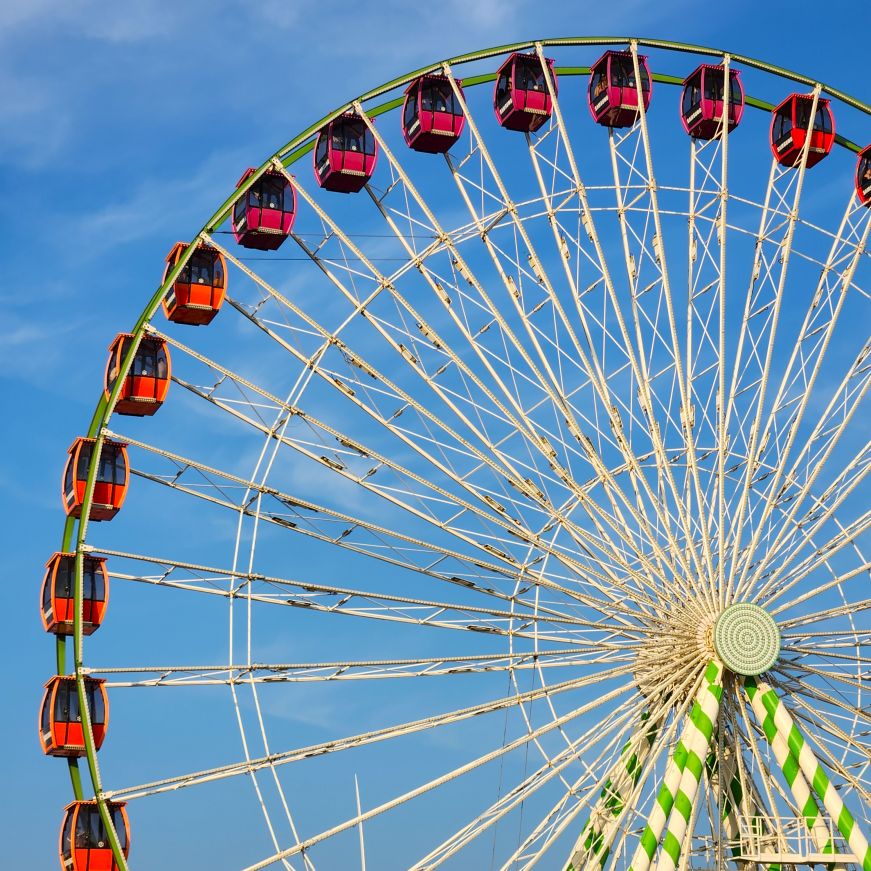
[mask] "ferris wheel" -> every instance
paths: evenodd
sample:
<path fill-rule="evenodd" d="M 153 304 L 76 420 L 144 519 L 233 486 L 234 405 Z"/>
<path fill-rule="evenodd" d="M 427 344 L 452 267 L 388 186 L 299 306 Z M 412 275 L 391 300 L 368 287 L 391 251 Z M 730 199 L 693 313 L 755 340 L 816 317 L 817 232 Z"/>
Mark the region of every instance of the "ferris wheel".
<path fill-rule="evenodd" d="M 61 548 L 48 561 L 41 597 L 43 625 L 56 636 L 57 674 L 48 681 L 39 721 L 44 752 L 68 759 L 74 795 L 60 826 L 60 865 L 69 871 L 155 867 L 506 869 L 871 868 L 868 724 L 868 432 L 871 149 L 856 146 L 871 107 L 823 84 L 750 58 L 668 41 L 584 38 L 507 45 L 436 63 L 370 91 L 309 127 L 240 180 L 194 240 L 170 248 L 161 284 L 132 328 L 111 341 L 102 394 L 89 430 L 71 445 L 61 487 L 66 520 Z"/>

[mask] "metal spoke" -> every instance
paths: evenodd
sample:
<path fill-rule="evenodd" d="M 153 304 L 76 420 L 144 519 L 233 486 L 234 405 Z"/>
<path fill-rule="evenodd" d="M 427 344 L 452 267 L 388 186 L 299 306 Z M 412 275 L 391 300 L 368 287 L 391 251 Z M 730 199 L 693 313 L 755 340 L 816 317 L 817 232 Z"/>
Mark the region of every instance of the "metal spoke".
<path fill-rule="evenodd" d="M 256 871 L 268 867 L 281 859 L 296 855 L 324 840 L 389 810 L 485 764 L 526 743 L 533 735 L 524 735 L 496 750 L 421 786 L 407 793 L 306 840 L 301 844 L 279 853 L 249 867 L 244 871 Z M 606 701 L 610 701 L 626 691 L 628 687 L 621 687 L 592 702 L 571 711 L 555 722 L 548 723 L 536 730 L 535 735 L 542 734 L 601 705 Z"/>

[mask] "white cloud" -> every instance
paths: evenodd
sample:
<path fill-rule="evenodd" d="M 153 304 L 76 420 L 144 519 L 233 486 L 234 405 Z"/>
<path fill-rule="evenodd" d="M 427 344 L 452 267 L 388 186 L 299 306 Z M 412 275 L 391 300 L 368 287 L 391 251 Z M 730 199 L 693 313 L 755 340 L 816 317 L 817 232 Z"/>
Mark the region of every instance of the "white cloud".
<path fill-rule="evenodd" d="M 0 156 L 10 162 L 31 169 L 39 167 L 55 157 L 60 151 L 70 132 L 72 119 L 69 109 L 58 100 L 55 87 L 50 83 L 32 76 L 24 75 L 0 68 L 0 92 L 3 96 L 0 106 Z"/>
<path fill-rule="evenodd" d="M 173 238 L 186 228 L 189 236 L 194 236 L 213 209 L 229 195 L 236 180 L 234 173 L 244 160 L 243 154 L 219 152 L 206 157 L 188 176 L 155 178 L 137 183 L 127 196 L 110 201 L 94 212 L 67 217 L 65 244 L 85 259 L 98 259 L 119 246 L 147 238 Z"/>
<path fill-rule="evenodd" d="M 294 0 L 290 2 L 286 0 L 260 0 L 260 2 L 253 4 L 251 8 L 253 15 L 270 25 L 286 29 L 294 28 L 311 14 L 313 4 L 307 0 Z"/>
<path fill-rule="evenodd" d="M 47 15 L 62 5 L 55 0 L 8 0 L 0 6 L 0 29 L 8 34 L 12 28 L 20 25 L 43 21 Z"/>
<path fill-rule="evenodd" d="M 0 335 L 0 371 L 21 383 L 54 390 L 59 389 L 58 374 L 62 371 L 64 358 L 68 358 L 66 351 L 72 344 L 84 320 L 76 317 L 28 319 L 3 305 L 0 309 L 0 321 L 5 325 Z M 71 385 L 70 373 L 66 373 L 67 386 Z"/>
<path fill-rule="evenodd" d="M 14 30 L 37 26 L 44 32 L 49 32 L 53 26 L 63 30 L 67 36 L 76 34 L 112 42 L 140 41 L 168 34 L 177 27 L 184 10 L 178 4 L 172 5 L 156 0 L 130 0 L 117 4 L 107 4 L 98 0 L 21 0 L 10 0 L 0 5 L 0 30 L 5 31 L 7 39 L 12 39 Z"/>
<path fill-rule="evenodd" d="M 0 160 L 28 170 L 35 169 L 56 158 L 70 142 L 72 135 L 92 118 L 91 108 L 98 109 L 103 95 L 117 86 L 98 65 L 103 55 L 87 43 L 97 41 L 119 47 L 162 40 L 171 42 L 174 33 L 182 37 L 197 14 L 196 9 L 152 0 L 129 0 L 122 4 L 108 4 L 95 0 L 64 2 L 60 0 L 14 0 L 0 4 Z"/>

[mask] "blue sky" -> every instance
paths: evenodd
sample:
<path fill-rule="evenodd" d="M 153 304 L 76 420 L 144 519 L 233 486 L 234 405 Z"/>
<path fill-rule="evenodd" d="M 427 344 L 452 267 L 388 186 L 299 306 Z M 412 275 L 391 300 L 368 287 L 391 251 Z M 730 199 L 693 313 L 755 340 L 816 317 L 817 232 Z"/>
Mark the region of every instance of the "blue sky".
<path fill-rule="evenodd" d="M 158 282 L 164 255 L 173 241 L 192 237 L 248 165 L 254 165 L 334 106 L 379 83 L 439 58 L 509 41 L 556 36 L 630 34 L 719 46 L 800 71 L 867 99 L 867 67 L 856 28 L 857 4 L 833 0 L 804 13 L 793 3 L 620 2 L 616 3 L 441 0 L 438 4 L 360 3 L 264 0 L 254 3 L 138 0 L 110 5 L 93 0 L 9 0 L 0 6 L 0 183 L 5 203 L 0 253 L 0 370 L 6 405 L 2 426 L 3 547 L 10 621 L 2 639 L 7 676 L 2 733 L 7 751 L 3 774 L 7 809 L 2 822 L 4 853 L 12 867 L 53 867 L 59 812 L 70 796 L 64 763 L 41 757 L 35 727 L 41 686 L 53 670 L 53 646 L 41 630 L 36 605 L 43 563 L 59 543 L 62 525 L 58 488 L 66 448 L 87 425 L 99 392 L 106 349 L 114 334 L 131 325 Z"/>

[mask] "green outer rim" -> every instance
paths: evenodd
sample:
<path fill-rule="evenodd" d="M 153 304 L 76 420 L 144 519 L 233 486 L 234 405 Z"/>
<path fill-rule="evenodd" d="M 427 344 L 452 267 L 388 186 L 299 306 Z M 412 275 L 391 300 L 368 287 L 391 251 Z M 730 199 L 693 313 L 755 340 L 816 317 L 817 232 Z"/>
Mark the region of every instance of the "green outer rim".
<path fill-rule="evenodd" d="M 409 83 L 422 74 L 440 71 L 446 64 L 458 65 L 539 46 L 593 46 L 634 45 L 719 58 L 728 56 L 730 60 L 811 87 L 819 86 L 828 95 L 871 116 L 871 106 L 839 90 L 792 71 L 751 57 L 693 44 L 659 40 L 612 36 L 558 38 L 511 43 L 457 56 L 423 67 L 387 82 L 344 104 L 308 127 L 273 154 L 251 175 L 244 185 L 234 190 L 202 228 L 153 295 L 132 329 L 133 338 L 122 362 L 116 382 L 108 398 L 102 392 L 87 431 L 87 437 L 96 439 L 90 463 L 82 507 L 82 518 L 77 527 L 74 518 L 66 517 L 62 539 L 62 550 L 68 551 L 75 537 L 76 557 L 74 596 L 74 662 L 80 708 L 84 713 L 83 722 L 88 768 L 101 817 L 106 827 L 114 857 L 121 871 L 128 871 L 104 798 L 85 694 L 82 651 L 83 549 L 95 480 L 107 425 L 147 324 L 156 311 L 167 291 L 190 258 L 202 234 L 211 232 L 226 220 L 235 200 L 259 179 L 277 159 L 287 168 L 313 149 L 313 135 L 332 119 L 352 108 L 355 102 L 367 102 Z M 83 794 L 77 759 L 69 759 L 69 771 L 75 800 L 82 800 Z M 66 674 L 66 639 L 58 635 L 56 643 L 57 674 Z M 366 111 L 374 117 L 399 107 L 404 99 L 400 96 Z M 495 73 L 465 78 L 464 88 L 496 80 Z M 770 112 L 775 105 L 750 97 L 745 97 L 745 105 Z M 567 67 L 554 70 L 561 75 L 584 75 L 589 73 L 589 67 Z M 683 80 L 675 76 L 652 74 L 653 81 L 678 86 Z M 836 143 L 855 153 L 861 147 L 841 136 L 836 136 Z"/>

